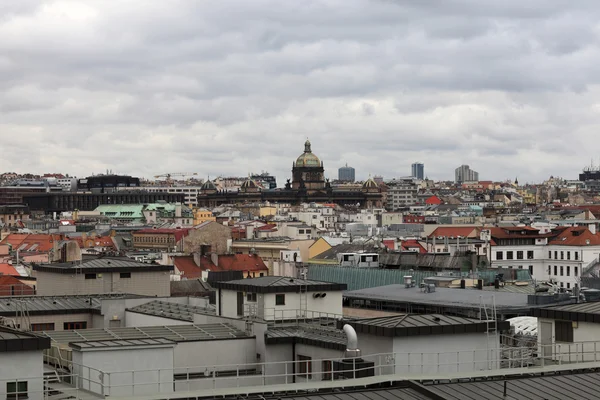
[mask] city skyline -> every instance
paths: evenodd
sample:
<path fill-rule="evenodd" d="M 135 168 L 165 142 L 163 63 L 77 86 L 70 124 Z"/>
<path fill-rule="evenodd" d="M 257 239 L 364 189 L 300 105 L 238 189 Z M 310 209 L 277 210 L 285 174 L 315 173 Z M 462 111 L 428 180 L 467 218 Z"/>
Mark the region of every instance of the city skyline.
<path fill-rule="evenodd" d="M 468 164 L 492 181 L 519 178 L 524 182 L 541 182 L 553 174 L 574 180 L 595 152 L 593 145 L 600 119 L 596 111 L 600 91 L 593 66 L 600 53 L 595 22 L 600 16 L 600 5 L 590 1 L 571 3 L 547 0 L 523 10 L 522 3 L 511 0 L 498 5 L 473 0 L 438 4 L 424 2 L 314 1 L 312 8 L 272 1 L 201 3 L 182 1 L 173 4 L 130 1 L 115 8 L 104 2 L 45 1 L 7 3 L 0 21 L 0 87 L 0 133 L 4 149 L 0 170 L 22 172 L 68 170 L 73 174 L 86 175 L 108 169 L 145 178 L 170 171 L 196 171 L 200 176 L 235 175 L 264 168 L 281 180 L 291 176 L 290 158 L 309 136 L 330 180 L 346 161 L 356 169 L 358 180 L 370 175 L 406 175 L 412 159 L 426 163 L 429 178 L 452 181 L 455 165 Z"/>

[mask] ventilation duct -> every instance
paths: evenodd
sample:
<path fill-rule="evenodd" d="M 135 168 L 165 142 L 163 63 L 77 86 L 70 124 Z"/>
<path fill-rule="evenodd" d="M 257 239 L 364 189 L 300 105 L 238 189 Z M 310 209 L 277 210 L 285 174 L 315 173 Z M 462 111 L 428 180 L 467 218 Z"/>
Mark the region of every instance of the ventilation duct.
<path fill-rule="evenodd" d="M 358 341 L 357 334 L 354 328 L 348 324 L 345 324 L 342 329 L 346 335 L 347 339 L 347 348 L 345 354 L 346 357 L 360 357 L 361 353 L 358 347 Z"/>

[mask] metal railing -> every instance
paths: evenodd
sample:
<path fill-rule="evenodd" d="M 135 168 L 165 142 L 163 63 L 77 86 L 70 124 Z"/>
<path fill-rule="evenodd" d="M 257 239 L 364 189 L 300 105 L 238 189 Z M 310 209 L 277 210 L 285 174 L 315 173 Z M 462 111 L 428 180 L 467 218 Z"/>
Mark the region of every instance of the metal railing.
<path fill-rule="evenodd" d="M 297 325 L 302 324 L 313 324 L 324 325 L 333 323 L 345 317 L 341 314 L 331 313 L 300 309 L 288 309 L 266 308 L 260 308 L 255 304 L 244 304 L 244 316 L 250 318 L 263 320 L 272 325 L 293 324 Z"/>
<path fill-rule="evenodd" d="M 291 360 L 278 362 L 205 365 L 156 369 L 117 371 L 102 371 L 93 368 L 72 364 L 74 387 L 105 396 L 131 396 L 188 391 L 247 387 L 264 387 L 269 385 L 323 382 L 367 377 L 404 380 L 409 379 L 444 379 L 450 376 L 469 377 L 475 374 L 486 373 L 482 376 L 505 373 L 509 368 L 514 374 L 523 369 L 530 373 L 557 365 L 600 362 L 600 342 L 581 342 L 577 343 L 557 343 L 550 345 L 540 345 L 536 348 L 526 347 L 504 347 L 446 352 L 422 352 L 388 353 L 366 355 L 359 358 L 339 358 Z"/>

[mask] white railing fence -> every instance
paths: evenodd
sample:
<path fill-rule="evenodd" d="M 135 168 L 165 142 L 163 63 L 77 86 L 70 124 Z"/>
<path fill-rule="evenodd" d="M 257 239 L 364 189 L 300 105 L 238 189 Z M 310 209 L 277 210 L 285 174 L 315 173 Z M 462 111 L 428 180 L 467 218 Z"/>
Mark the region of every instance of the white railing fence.
<path fill-rule="evenodd" d="M 525 369 L 533 373 L 544 366 L 600 361 L 600 342 L 583 342 L 579 343 L 558 343 L 544 346 L 540 345 L 532 351 L 532 347 L 500 347 L 493 349 L 480 349 L 446 352 L 420 352 L 373 354 L 353 359 L 337 358 L 242 364 L 218 365 L 204 365 L 156 370 L 104 371 L 70 363 L 71 383 L 74 387 L 105 396 L 128 396 L 185 391 L 262 386 L 278 384 L 343 380 L 373 376 L 397 376 L 393 379 L 431 379 L 455 374 L 467 376 L 471 373 L 484 371 L 497 372 L 510 368 L 514 370 Z"/>

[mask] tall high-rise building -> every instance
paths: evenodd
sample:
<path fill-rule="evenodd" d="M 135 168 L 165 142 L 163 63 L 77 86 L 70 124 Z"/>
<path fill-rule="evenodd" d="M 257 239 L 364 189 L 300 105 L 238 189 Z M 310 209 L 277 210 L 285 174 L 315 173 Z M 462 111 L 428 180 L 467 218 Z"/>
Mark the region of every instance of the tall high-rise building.
<path fill-rule="evenodd" d="M 416 178 L 420 180 L 424 180 L 424 164 L 420 162 L 416 162 L 411 165 L 411 176 Z"/>
<path fill-rule="evenodd" d="M 468 165 L 462 165 L 455 169 L 455 182 L 460 183 L 474 181 L 479 181 L 479 175 L 477 171 L 471 170 Z"/>
<path fill-rule="evenodd" d="M 354 182 L 355 180 L 355 170 L 353 167 L 349 167 L 347 164 L 343 167 L 339 168 L 338 173 L 338 179 L 339 181 L 348 182 Z"/>

